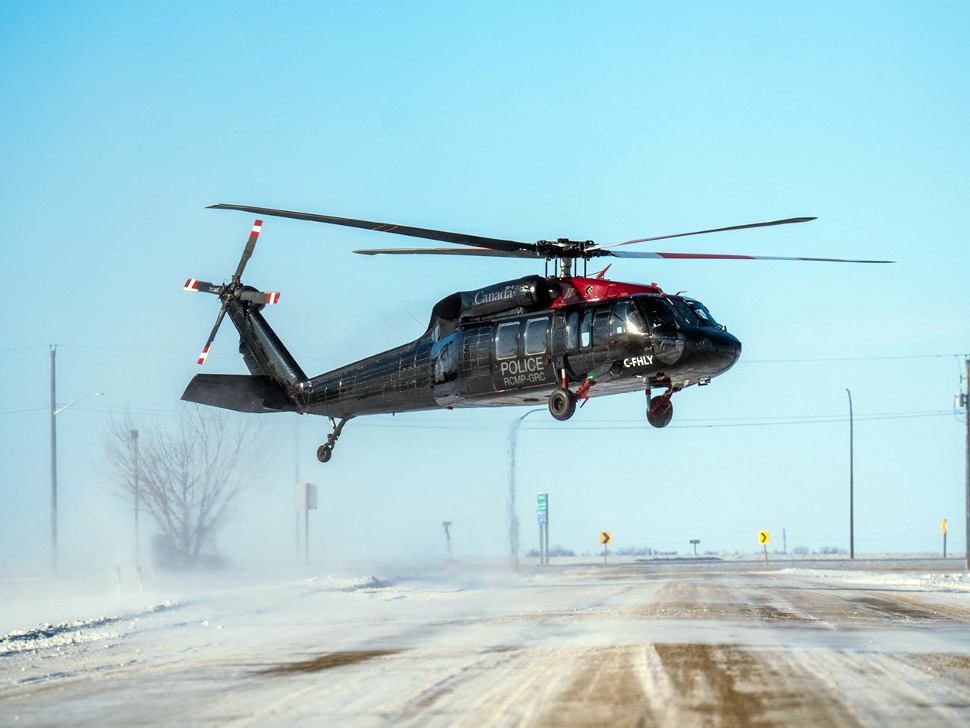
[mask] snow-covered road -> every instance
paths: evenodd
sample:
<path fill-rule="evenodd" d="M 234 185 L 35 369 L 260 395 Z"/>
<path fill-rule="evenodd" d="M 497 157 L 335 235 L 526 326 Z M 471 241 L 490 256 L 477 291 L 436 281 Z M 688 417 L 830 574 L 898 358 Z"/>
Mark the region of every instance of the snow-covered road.
<path fill-rule="evenodd" d="M 318 578 L 248 586 L 215 585 L 190 589 L 154 585 L 141 596 L 123 599 L 116 612 L 73 614 L 62 622 L 0 634 L 0 725 L 106 725 L 555 726 L 949 726 L 970 724 L 970 583 L 960 574 L 884 572 L 760 568 L 756 563 L 630 561 L 616 566 L 578 565 L 512 573 L 481 568 L 362 579 Z"/>

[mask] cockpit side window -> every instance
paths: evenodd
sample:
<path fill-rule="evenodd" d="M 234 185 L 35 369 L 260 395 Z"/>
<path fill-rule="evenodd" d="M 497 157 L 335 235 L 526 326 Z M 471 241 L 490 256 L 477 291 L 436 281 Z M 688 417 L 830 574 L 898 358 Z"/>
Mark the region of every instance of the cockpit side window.
<path fill-rule="evenodd" d="M 616 304 L 613 319 L 613 332 L 614 336 L 634 336 L 641 335 L 646 333 L 646 327 L 640 314 L 632 302 L 628 301 L 621 301 Z"/>
<path fill-rule="evenodd" d="M 667 298 L 656 296 L 642 296 L 637 299 L 654 326 L 663 329 L 672 329 L 678 326 L 674 311 Z"/>

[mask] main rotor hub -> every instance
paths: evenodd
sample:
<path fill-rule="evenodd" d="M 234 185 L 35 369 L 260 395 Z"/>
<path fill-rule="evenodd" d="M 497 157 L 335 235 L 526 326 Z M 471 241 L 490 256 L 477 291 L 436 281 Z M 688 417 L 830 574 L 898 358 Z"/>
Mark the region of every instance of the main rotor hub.
<path fill-rule="evenodd" d="M 536 253 L 548 260 L 556 258 L 563 259 L 583 258 L 587 259 L 593 256 L 592 248 L 596 244 L 591 240 L 577 241 L 566 238 L 559 238 L 555 241 L 540 240 L 536 244 Z"/>

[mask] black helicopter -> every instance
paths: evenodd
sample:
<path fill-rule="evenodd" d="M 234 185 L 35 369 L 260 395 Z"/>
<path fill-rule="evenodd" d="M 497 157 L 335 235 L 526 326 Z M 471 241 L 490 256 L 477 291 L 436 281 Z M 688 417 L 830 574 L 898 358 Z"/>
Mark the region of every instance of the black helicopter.
<path fill-rule="evenodd" d="M 265 305 L 278 303 L 280 293 L 262 292 L 240 281 L 263 224 L 257 219 L 233 277 L 220 285 L 189 278 L 184 289 L 217 294 L 223 304 L 198 363 L 203 364 L 226 313 L 240 333 L 239 350 L 251 375 L 197 374 L 183 393 L 182 400 L 243 412 L 295 412 L 328 416 L 333 430 L 316 452 L 320 462 L 327 462 L 346 422 L 356 416 L 461 407 L 529 405 L 546 401 L 553 418 L 567 421 L 588 397 L 644 390 L 647 401 L 647 420 L 655 427 L 665 427 L 672 419 L 671 395 L 691 385 L 705 385 L 732 367 L 739 358 L 742 344 L 696 299 L 664 293 L 658 286 L 621 283 L 605 280 L 606 269 L 590 278 L 585 269 L 592 258 L 792 260 L 867 263 L 892 262 L 830 259 L 626 251 L 618 248 L 632 244 L 691 235 L 806 222 L 816 218 L 802 217 L 632 240 L 608 245 L 565 239 L 528 243 L 323 215 L 220 203 L 209 207 L 328 223 L 435 240 L 469 247 L 356 250 L 361 254 L 433 254 L 543 259 L 546 275 L 533 275 L 447 296 L 434 306 L 427 330 L 415 341 L 315 377 L 308 378 L 260 313 Z M 558 275 L 547 275 L 551 261 L 558 265 Z"/>

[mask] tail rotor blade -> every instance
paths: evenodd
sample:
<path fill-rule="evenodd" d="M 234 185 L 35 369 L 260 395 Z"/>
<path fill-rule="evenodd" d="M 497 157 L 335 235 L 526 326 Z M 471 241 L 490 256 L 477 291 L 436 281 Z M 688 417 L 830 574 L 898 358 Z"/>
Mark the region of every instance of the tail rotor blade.
<path fill-rule="evenodd" d="M 254 250 L 257 239 L 261 229 L 262 221 L 257 219 L 254 225 L 238 266 L 233 278 L 234 281 L 239 282 L 244 269 Z"/>
<path fill-rule="evenodd" d="M 195 279 L 188 279 L 182 289 L 188 292 L 204 292 L 216 294 L 218 295 L 222 290 L 222 286 L 208 282 Z"/>
<path fill-rule="evenodd" d="M 221 308 L 216 321 L 198 361 L 199 366 L 205 364 L 210 348 L 212 344 L 226 312 L 226 303 Z"/>
<path fill-rule="evenodd" d="M 280 292 L 267 292 L 246 290 L 239 295 L 240 300 L 255 303 L 269 305 L 279 303 Z"/>

